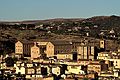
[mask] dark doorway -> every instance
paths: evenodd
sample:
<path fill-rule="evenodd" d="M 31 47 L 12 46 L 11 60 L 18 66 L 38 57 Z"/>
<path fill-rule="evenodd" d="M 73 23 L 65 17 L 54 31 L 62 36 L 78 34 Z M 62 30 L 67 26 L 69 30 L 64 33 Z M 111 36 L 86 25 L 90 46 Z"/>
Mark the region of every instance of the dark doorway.
<path fill-rule="evenodd" d="M 77 52 L 73 52 L 73 60 L 77 61 Z"/>
<path fill-rule="evenodd" d="M 43 75 L 47 75 L 47 68 L 43 67 L 41 67 L 41 74 Z"/>

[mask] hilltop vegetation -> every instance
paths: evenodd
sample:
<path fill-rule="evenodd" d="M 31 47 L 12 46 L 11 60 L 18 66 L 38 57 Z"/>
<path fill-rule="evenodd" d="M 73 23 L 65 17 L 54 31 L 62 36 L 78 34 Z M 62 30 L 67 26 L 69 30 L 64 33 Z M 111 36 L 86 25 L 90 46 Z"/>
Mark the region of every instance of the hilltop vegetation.
<path fill-rule="evenodd" d="M 45 35 L 46 37 L 46 35 L 50 36 L 52 34 L 50 33 L 58 34 L 75 35 L 82 36 L 86 36 L 86 33 L 89 33 L 89 36 L 92 37 L 100 38 L 100 34 L 103 30 L 104 35 L 109 35 L 109 32 L 112 30 L 114 30 L 116 36 L 119 37 L 120 35 L 120 31 L 119 33 L 120 27 L 120 17 L 118 16 L 113 15 L 111 16 L 98 16 L 90 18 L 84 19 L 79 18 L 77 19 L 66 19 L 60 18 L 56 19 L 40 20 L 27 21 L 13 22 L 0 22 L 0 28 L 1 32 L 0 34 L 3 36 L 0 36 L 1 37 L 5 38 L 6 37 L 12 37 L 18 39 L 23 39 L 27 38 L 27 39 L 32 38 L 34 38 L 32 39 L 37 38 L 41 36 L 43 37 Z"/>

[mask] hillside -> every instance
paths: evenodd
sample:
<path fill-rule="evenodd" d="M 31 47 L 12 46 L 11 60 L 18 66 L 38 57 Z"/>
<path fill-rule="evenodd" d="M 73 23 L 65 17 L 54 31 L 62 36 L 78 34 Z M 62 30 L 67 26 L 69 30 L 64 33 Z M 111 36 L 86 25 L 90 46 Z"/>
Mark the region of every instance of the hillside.
<path fill-rule="evenodd" d="M 40 33 L 42 32 L 42 33 L 45 32 L 46 33 L 46 32 L 51 32 L 56 34 L 76 34 L 76 35 L 83 35 L 83 36 L 86 35 L 86 32 L 90 33 L 90 34 L 92 37 L 97 37 L 101 33 L 101 31 L 103 31 L 103 30 L 107 32 L 104 32 L 106 35 L 109 34 L 109 32 L 110 30 L 114 30 L 115 31 L 115 33 L 117 36 L 120 36 L 120 33 L 119 30 L 120 30 L 120 16 L 115 16 L 115 15 L 112 15 L 112 16 L 95 16 L 95 17 L 87 18 L 87 19 L 82 19 L 82 18 L 64 19 L 65 18 L 47 19 L 47 20 L 27 20 L 27 21 L 19 21 L 17 22 L 16 20 L 15 22 L 4 22 L 4 21 L 2 21 L 0 22 L 0 28 L 2 31 L 3 29 L 8 30 L 8 31 L 12 29 L 15 29 L 17 32 L 12 32 L 14 36 L 15 35 L 15 33 L 17 33 L 20 32 L 19 30 L 33 30 L 33 33 L 36 33 L 35 35 L 37 35 L 37 32 Z M 37 32 L 35 31 L 34 30 L 37 30 Z M 93 34 L 92 32 L 94 32 Z M 34 35 L 34 34 L 31 34 Z M 25 32 L 24 33 L 25 34 Z M 22 32 L 22 31 L 21 32 Z M 8 33 L 9 34 L 9 33 Z M 28 35 L 29 36 L 29 35 Z M 18 37 L 19 37 L 19 36 Z"/>
<path fill-rule="evenodd" d="M 116 27 L 120 27 L 120 16 L 117 16 L 113 15 L 111 16 L 99 16 L 86 19 L 86 21 L 89 21 L 94 23 L 102 27 L 114 27 L 112 28 Z"/>
<path fill-rule="evenodd" d="M 79 18 L 69 19 L 59 18 L 55 19 L 41 20 L 35 20 L 19 21 L 11 22 L 1 21 L 0 24 L 0 53 L 7 53 L 14 52 L 14 43 L 18 40 L 41 40 L 39 39 L 46 40 L 50 40 L 48 39 L 55 40 L 59 39 L 62 40 L 70 40 L 75 39 L 75 37 L 79 39 L 79 38 L 83 37 L 83 38 L 85 37 L 101 39 L 102 38 L 110 40 L 114 40 L 118 41 L 119 44 L 120 42 L 120 31 L 119 33 L 120 27 L 120 17 L 118 16 L 114 16 L 114 15 L 112 16 L 97 16 L 85 19 Z M 111 31 L 112 29 L 112 34 L 110 33 Z M 8 44 L 12 44 L 8 46 L 7 44 Z M 101 34 L 102 32 L 102 36 Z M 6 46 L 7 45 L 7 48 Z M 5 52 L 6 51 L 8 52 Z"/>
<path fill-rule="evenodd" d="M 69 19 L 59 18 L 54 19 L 40 20 L 33 20 L 19 21 L 12 22 L 8 21 L 10 22 L 4 21 L 0 21 L 0 24 L 17 24 L 15 23 L 24 24 L 34 24 L 43 23 L 58 22 L 79 22 L 84 21 L 93 23 L 98 25 L 102 27 L 119 27 L 120 25 L 120 16 L 117 16 L 114 15 L 110 16 L 97 16 L 85 19 L 81 18 L 75 18 L 71 19 L 73 18 Z"/>

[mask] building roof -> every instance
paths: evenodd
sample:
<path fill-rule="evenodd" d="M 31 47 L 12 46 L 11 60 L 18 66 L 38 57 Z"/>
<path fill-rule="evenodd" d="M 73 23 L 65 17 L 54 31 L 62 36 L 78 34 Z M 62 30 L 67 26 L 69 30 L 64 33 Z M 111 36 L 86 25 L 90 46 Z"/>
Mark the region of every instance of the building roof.
<path fill-rule="evenodd" d="M 33 41 L 21 40 L 20 41 L 21 43 L 26 44 L 34 44 L 34 42 Z"/>
<path fill-rule="evenodd" d="M 38 45 L 41 45 L 46 46 L 48 42 L 42 42 L 44 41 L 40 42 L 37 42 Z"/>
<path fill-rule="evenodd" d="M 69 41 L 59 40 L 61 41 L 52 41 L 50 42 L 54 44 L 52 45 L 71 45 L 73 43 Z"/>
<path fill-rule="evenodd" d="M 104 64 L 105 66 L 105 63 L 91 63 L 87 65 L 100 65 Z"/>

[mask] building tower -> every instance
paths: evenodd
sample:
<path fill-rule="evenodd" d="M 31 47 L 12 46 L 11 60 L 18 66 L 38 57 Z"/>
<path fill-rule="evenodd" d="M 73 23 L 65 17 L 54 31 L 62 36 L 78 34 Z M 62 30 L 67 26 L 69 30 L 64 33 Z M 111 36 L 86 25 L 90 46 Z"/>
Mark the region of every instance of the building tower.
<path fill-rule="evenodd" d="M 100 48 L 105 49 L 105 41 L 104 40 L 100 40 Z"/>

